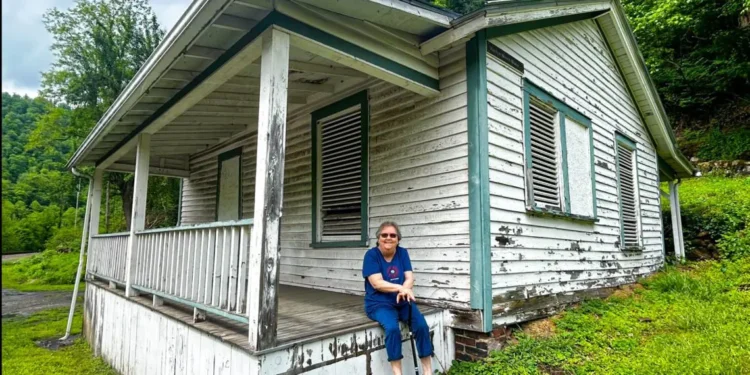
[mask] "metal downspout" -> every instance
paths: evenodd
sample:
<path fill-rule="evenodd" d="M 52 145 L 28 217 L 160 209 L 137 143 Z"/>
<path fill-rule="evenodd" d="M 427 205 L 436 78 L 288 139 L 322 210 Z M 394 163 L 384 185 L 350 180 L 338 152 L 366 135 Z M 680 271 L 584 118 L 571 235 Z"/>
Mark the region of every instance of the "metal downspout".
<path fill-rule="evenodd" d="M 75 308 L 77 298 L 78 294 L 79 284 L 82 272 L 85 251 L 87 243 L 90 215 L 91 202 L 93 194 L 93 183 L 92 178 L 77 171 L 74 166 L 70 171 L 76 176 L 82 178 L 87 178 L 89 181 L 89 185 L 87 199 L 87 204 L 83 223 L 81 245 L 79 259 L 75 281 L 74 289 L 72 297 L 65 336 L 59 340 L 66 340 L 70 335 Z"/>

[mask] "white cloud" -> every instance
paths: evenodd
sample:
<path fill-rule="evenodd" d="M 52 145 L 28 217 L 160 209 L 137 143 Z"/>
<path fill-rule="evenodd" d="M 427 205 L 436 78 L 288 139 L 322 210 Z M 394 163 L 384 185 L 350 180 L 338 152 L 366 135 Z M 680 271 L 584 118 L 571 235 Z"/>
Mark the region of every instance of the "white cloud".
<path fill-rule="evenodd" d="M 22 96 L 26 95 L 32 98 L 38 96 L 38 88 L 34 87 L 21 86 L 17 85 L 14 81 L 6 81 L 4 78 L 2 81 L 2 92 L 7 92 L 15 94 Z"/>

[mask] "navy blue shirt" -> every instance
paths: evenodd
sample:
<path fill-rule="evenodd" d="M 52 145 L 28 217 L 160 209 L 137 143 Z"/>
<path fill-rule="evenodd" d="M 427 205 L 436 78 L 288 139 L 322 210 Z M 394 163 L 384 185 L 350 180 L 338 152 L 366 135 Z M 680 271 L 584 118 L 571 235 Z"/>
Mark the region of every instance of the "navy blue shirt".
<path fill-rule="evenodd" d="M 373 274 L 380 273 L 385 281 L 395 284 L 402 285 L 405 281 L 405 272 L 412 271 L 412 267 L 408 253 L 406 249 L 398 246 L 392 260 L 387 262 L 378 247 L 375 247 L 368 250 L 365 255 L 363 263 L 363 273 L 366 293 L 365 298 L 365 309 L 369 312 L 381 306 L 399 306 L 405 304 L 406 300 L 396 304 L 397 292 L 382 292 L 378 291 L 372 286 L 367 278 Z"/>

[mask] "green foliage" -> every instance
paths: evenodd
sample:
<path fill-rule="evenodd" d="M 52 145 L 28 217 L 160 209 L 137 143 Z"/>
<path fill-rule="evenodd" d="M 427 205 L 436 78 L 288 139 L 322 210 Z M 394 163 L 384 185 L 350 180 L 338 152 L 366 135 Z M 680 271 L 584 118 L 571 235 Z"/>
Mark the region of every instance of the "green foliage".
<path fill-rule="evenodd" d="M 3 263 L 2 268 L 2 282 L 3 288 L 8 288 L 20 290 L 38 290 L 73 289 L 80 253 L 76 251 L 61 253 L 54 250 L 47 250 L 41 253 L 9 263 Z"/>
<path fill-rule="evenodd" d="M 57 58 L 48 72 L 43 73 L 42 86 L 43 95 L 58 102 L 63 102 L 83 108 L 94 113 L 93 119 L 98 118 L 106 107 L 110 105 L 159 43 L 164 35 L 147 0 L 80 0 L 71 8 L 67 10 L 52 9 L 44 14 L 44 23 L 54 40 L 52 48 Z"/>
<path fill-rule="evenodd" d="M 585 374 L 737 374 L 750 372 L 750 349 L 746 339 L 750 334 L 747 318 L 750 314 L 750 293 L 741 290 L 750 283 L 750 259 L 746 258 L 736 262 L 707 262 L 694 264 L 682 269 L 672 267 L 644 281 L 645 290 L 637 290 L 633 296 L 611 297 L 606 300 L 591 300 L 554 318 L 557 333 L 549 339 L 537 339 L 521 334 L 517 335 L 518 342 L 491 354 L 487 360 L 476 362 L 455 362 L 448 374 L 454 375 L 475 374 L 539 374 L 550 373 Z"/>
<path fill-rule="evenodd" d="M 467 14 L 479 9 L 484 6 L 485 0 L 432 0 L 433 5 L 434 5 L 451 10 L 462 15 Z"/>
<path fill-rule="evenodd" d="M 66 328 L 68 308 L 61 308 L 44 311 L 26 318 L 2 318 L 2 372 L 6 374 L 28 375 L 35 374 L 105 375 L 117 373 L 100 358 L 94 357 L 90 347 L 82 338 L 78 338 L 73 345 L 57 350 L 51 350 L 39 347 L 35 344 L 35 340 L 59 338 Z M 82 320 L 82 312 L 79 304 L 74 316 L 72 334 L 81 334 Z"/>
<path fill-rule="evenodd" d="M 718 128 L 711 128 L 709 129 L 684 129 L 681 133 L 679 140 L 680 147 L 688 154 L 696 156 L 701 160 L 750 160 L 750 128 L 743 128 L 725 131 Z"/>
<path fill-rule="evenodd" d="M 750 228 L 750 177 L 728 178 L 707 176 L 702 178 L 686 180 L 680 185 L 680 205 L 686 251 L 690 255 L 697 252 L 723 256 L 731 258 L 747 252 L 741 249 L 746 238 L 737 233 Z M 662 214 L 665 224 L 665 233 L 672 233 L 672 228 L 669 207 L 669 201 L 665 199 L 662 203 Z M 670 236 L 665 236 L 670 248 L 672 243 Z M 719 253 L 720 246 L 724 249 Z M 728 242 L 722 245 L 724 241 Z"/>
<path fill-rule="evenodd" d="M 743 0 L 623 0 L 623 5 L 628 15 L 648 68 L 665 104 L 669 111 L 683 115 L 702 115 L 715 113 L 715 106 L 744 97 L 746 101 L 750 94 L 750 29 L 739 27 L 740 14 L 747 6 Z"/>
<path fill-rule="evenodd" d="M 718 249 L 720 257 L 727 259 L 731 259 L 750 258 L 750 225 L 746 224 L 746 227 L 742 230 L 724 234 L 718 243 Z"/>

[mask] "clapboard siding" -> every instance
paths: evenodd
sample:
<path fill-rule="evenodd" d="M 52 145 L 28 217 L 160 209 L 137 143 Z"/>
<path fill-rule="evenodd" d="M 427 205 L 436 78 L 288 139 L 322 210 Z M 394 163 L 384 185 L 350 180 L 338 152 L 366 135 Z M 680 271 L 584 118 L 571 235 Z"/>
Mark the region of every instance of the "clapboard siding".
<path fill-rule="evenodd" d="M 254 202 L 255 166 L 257 136 L 255 132 L 245 132 L 206 151 L 192 155 L 189 161 L 190 169 L 190 178 L 184 179 L 182 194 L 181 219 L 181 225 L 189 225 L 216 221 L 216 204 L 218 180 L 218 157 L 221 153 L 242 147 L 242 169 L 243 181 L 242 185 L 243 205 L 242 218 L 252 218 Z"/>
<path fill-rule="evenodd" d="M 466 93 L 465 52 L 462 46 L 442 52 L 440 74 L 442 94 L 434 98 L 425 98 L 397 86 L 383 82 L 369 86 L 370 121 L 369 136 L 369 234 L 371 247 L 375 245 L 375 233 L 381 221 L 390 220 L 399 223 L 404 237 L 402 245 L 408 248 L 417 277 L 415 287 L 417 295 L 427 300 L 444 301 L 466 305 L 469 301 L 469 268 L 468 153 Z M 281 225 L 281 283 L 358 294 L 363 294 L 362 261 L 366 248 L 312 248 L 312 196 L 310 114 L 288 119 L 284 183 L 283 214 Z M 191 176 L 185 182 L 183 190 L 182 224 L 215 221 L 216 178 L 219 153 L 243 145 L 244 202 L 243 217 L 252 217 L 253 189 L 255 174 L 255 134 L 245 134 L 190 158 Z"/>
<path fill-rule="evenodd" d="M 608 286 L 631 281 L 638 275 L 651 272 L 662 264 L 661 223 L 659 219 L 659 199 L 655 150 L 622 78 L 594 21 L 583 21 L 501 37 L 490 41 L 522 62 L 526 71 L 522 74 L 492 56 L 488 55 L 488 111 L 490 135 L 490 191 L 492 247 L 492 275 L 493 298 L 497 307 L 508 300 Z M 527 215 L 525 199 L 523 127 L 523 82 L 524 77 L 592 120 L 594 136 L 597 223 L 590 223 Z M 640 214 L 644 251 L 639 254 L 624 254 L 619 248 L 620 223 L 615 168 L 615 130 L 636 141 Z M 507 317 L 496 317 L 496 323 L 509 321 Z"/>

